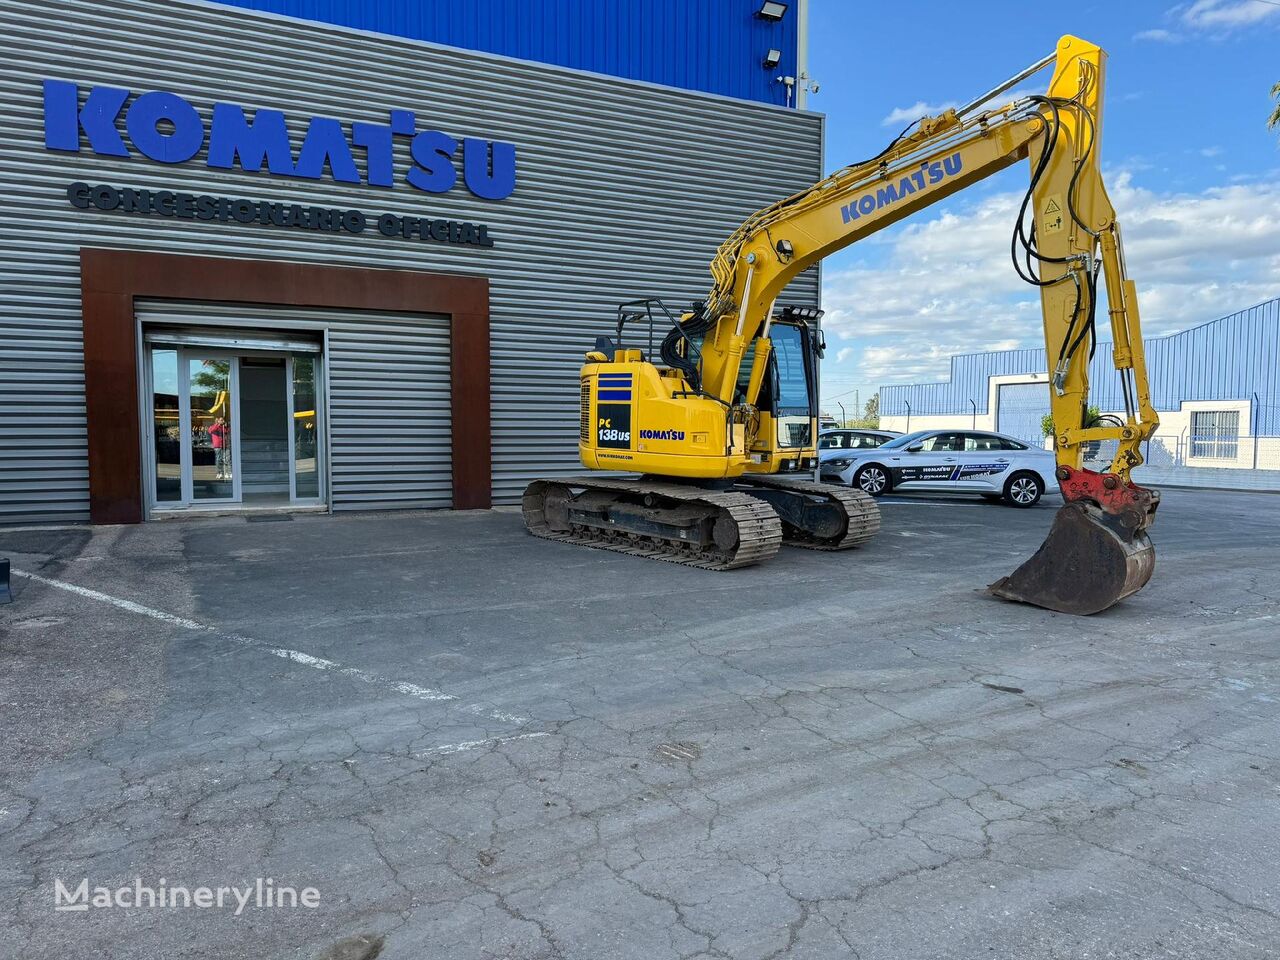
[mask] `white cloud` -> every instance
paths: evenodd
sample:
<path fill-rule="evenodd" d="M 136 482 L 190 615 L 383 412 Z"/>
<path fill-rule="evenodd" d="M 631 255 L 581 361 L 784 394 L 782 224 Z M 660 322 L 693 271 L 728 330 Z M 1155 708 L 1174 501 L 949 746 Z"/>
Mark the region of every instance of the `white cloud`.
<path fill-rule="evenodd" d="M 956 354 L 1014 349 L 1020 345 L 1016 339 L 990 340 L 977 344 L 972 342 L 931 344 L 923 348 L 906 345 L 889 344 L 865 349 L 863 359 L 863 371 L 867 380 L 878 384 L 923 382 L 946 376 L 951 357 Z"/>
<path fill-rule="evenodd" d="M 1224 149 L 1220 146 L 1215 145 L 1210 147 L 1204 148 L 1199 151 L 1202 156 L 1210 158 L 1218 156 L 1224 153 Z"/>
<path fill-rule="evenodd" d="M 1280 14 L 1280 7 L 1257 0 L 1197 0 L 1189 5 L 1178 8 L 1181 22 L 1190 28 L 1204 30 L 1228 30 L 1258 23 Z"/>
<path fill-rule="evenodd" d="M 961 105 L 956 101 L 946 101 L 941 103 L 933 104 L 920 100 L 909 106 L 895 108 L 881 121 L 881 125 L 887 127 L 903 125 L 914 121 L 924 116 L 934 116 Z"/>
<path fill-rule="evenodd" d="M 960 102 L 951 100 L 933 104 L 921 100 L 909 106 L 896 108 L 880 121 L 882 126 L 893 127 L 907 124 L 926 116 L 936 116 L 946 111 L 960 106 Z M 1043 94 L 1045 89 L 1018 88 L 998 95 L 978 106 L 985 107 L 996 107 L 1005 105 L 1033 94 Z"/>
<path fill-rule="evenodd" d="M 1167 11 L 1167 18 L 1176 22 L 1185 32 L 1224 36 L 1238 29 L 1257 25 L 1267 21 L 1280 24 L 1280 7 L 1268 0 L 1195 0 L 1195 2 L 1175 6 Z M 1160 28 L 1139 31 L 1132 39 L 1170 43 L 1178 43 L 1188 39 L 1186 33 Z"/>
<path fill-rule="evenodd" d="M 841 348 L 823 382 L 873 385 L 946 378 L 951 354 L 1043 345 L 1038 295 L 1015 275 L 1009 256 L 1009 239 L 1021 192 L 1000 193 L 888 234 L 883 262 L 827 271 L 824 282 L 825 328 L 830 335 L 857 343 L 855 348 Z M 1138 286 L 1144 328 L 1147 335 L 1172 333 L 1280 294 L 1280 183 L 1229 184 L 1196 194 L 1159 193 L 1136 186 L 1127 171 L 1111 177 L 1110 193 L 1123 227 L 1128 269 Z M 1106 310 L 1098 310 L 1100 329 L 1106 329 Z"/>
<path fill-rule="evenodd" d="M 1134 34 L 1133 39 L 1137 41 L 1149 41 L 1171 43 L 1181 42 L 1182 37 L 1166 29 L 1152 29 L 1144 30 Z"/>

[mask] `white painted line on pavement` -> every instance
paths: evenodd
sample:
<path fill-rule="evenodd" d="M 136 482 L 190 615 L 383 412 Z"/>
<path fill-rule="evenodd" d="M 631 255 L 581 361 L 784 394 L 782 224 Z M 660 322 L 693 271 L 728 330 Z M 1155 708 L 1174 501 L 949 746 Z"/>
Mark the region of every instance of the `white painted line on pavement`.
<path fill-rule="evenodd" d="M 519 734 L 503 737 L 496 737 L 474 740 L 442 745 L 431 750 L 419 752 L 414 756 L 425 757 L 434 754 L 451 754 L 463 752 L 486 746 L 502 744 L 508 742 L 538 738 L 549 736 L 550 732 L 533 732 L 531 733 Z"/>
<path fill-rule="evenodd" d="M 273 647 L 252 638 L 222 630 L 216 627 L 74 584 L 15 569 L 12 574 L 89 599 L 110 604 L 122 610 L 186 629 L 205 633 L 317 670 L 339 674 L 369 685 L 378 686 L 409 697 L 428 702 L 457 701 L 458 697 L 439 690 L 403 681 L 389 679 L 371 672 L 288 648 Z M 468 712 L 507 723 L 524 724 L 529 718 L 491 710 L 477 704 L 463 705 Z"/>
<path fill-rule="evenodd" d="M 87 588 L 61 581 L 46 578 L 36 574 L 14 569 L 13 574 L 50 586 L 56 587 L 87 598 L 105 602 L 127 611 L 188 629 L 197 630 L 209 629 L 198 622 L 177 616 L 124 599 L 115 597 Z"/>

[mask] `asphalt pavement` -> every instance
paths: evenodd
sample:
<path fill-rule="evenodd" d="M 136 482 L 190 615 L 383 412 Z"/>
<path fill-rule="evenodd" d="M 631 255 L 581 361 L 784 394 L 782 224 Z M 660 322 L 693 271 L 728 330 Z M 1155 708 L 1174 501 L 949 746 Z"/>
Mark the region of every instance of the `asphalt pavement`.
<path fill-rule="evenodd" d="M 1158 564 L 1149 588 L 1105 614 L 1083 620 L 993 600 L 980 590 L 1031 554 L 1048 528 L 1057 501 L 1026 511 L 979 502 L 889 498 L 879 539 L 846 555 L 787 549 L 767 565 L 719 574 L 529 538 L 516 512 L 404 513 L 249 522 L 239 518 L 0 532 L 0 554 L 13 558 L 17 601 L 0 611 L 0 958 L 317 958 L 331 951 L 396 958 L 782 958 L 1268 958 L 1280 942 L 1280 663 L 1280 496 L 1168 490 L 1154 530 Z M 56 883 L 69 888 L 253 888 L 315 890 L 316 905 L 209 906 L 56 908 Z"/>

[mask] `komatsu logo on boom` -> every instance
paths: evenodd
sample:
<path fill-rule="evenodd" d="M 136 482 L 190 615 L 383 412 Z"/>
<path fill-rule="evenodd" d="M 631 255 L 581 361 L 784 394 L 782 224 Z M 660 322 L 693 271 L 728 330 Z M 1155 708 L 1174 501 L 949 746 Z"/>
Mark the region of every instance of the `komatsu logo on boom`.
<path fill-rule="evenodd" d="M 901 178 L 897 184 L 890 183 L 860 197 L 841 207 L 842 221 L 847 224 L 882 208 L 893 204 L 907 196 L 925 189 L 959 173 L 962 168 L 962 155 L 958 152 L 939 161 L 923 164 L 919 170 Z"/>

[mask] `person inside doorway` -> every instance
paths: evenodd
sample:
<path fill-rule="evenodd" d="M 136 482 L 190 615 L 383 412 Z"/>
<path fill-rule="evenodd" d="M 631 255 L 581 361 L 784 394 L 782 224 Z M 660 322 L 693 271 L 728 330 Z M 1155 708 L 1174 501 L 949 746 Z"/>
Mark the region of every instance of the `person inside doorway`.
<path fill-rule="evenodd" d="M 218 416 L 208 429 L 208 433 L 211 445 L 214 451 L 216 467 L 216 479 L 221 480 L 231 480 L 230 443 L 230 428 L 223 416 Z"/>

